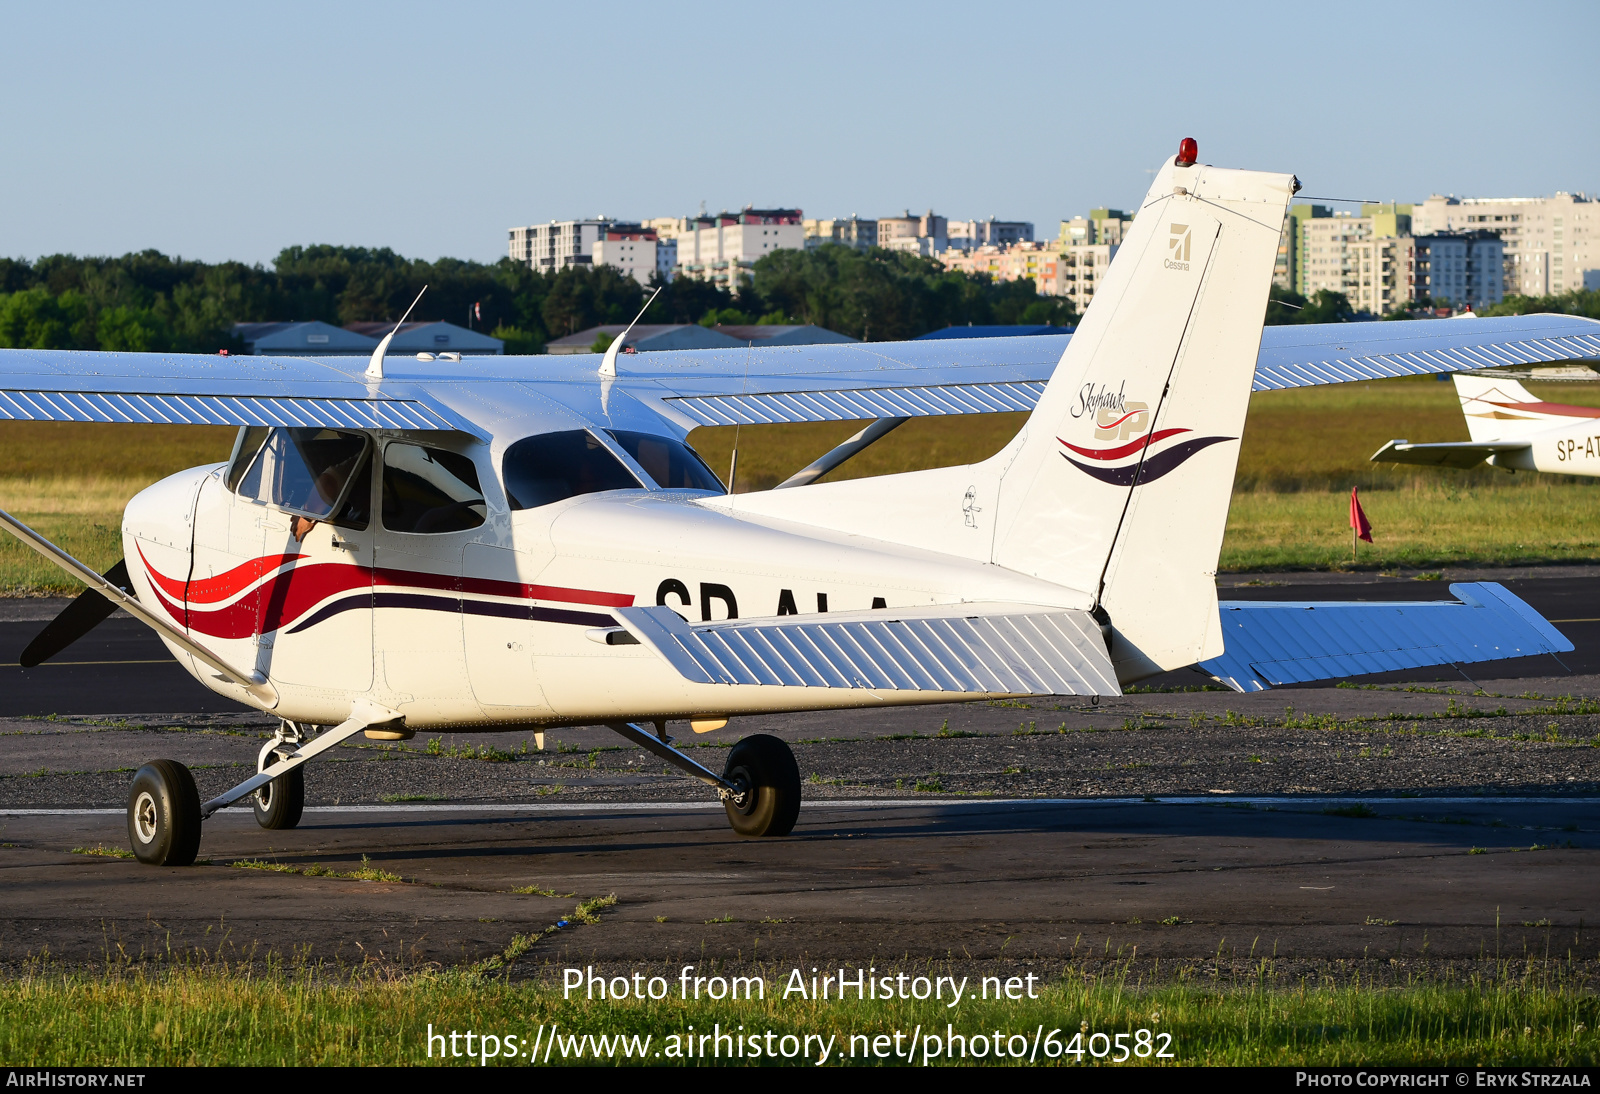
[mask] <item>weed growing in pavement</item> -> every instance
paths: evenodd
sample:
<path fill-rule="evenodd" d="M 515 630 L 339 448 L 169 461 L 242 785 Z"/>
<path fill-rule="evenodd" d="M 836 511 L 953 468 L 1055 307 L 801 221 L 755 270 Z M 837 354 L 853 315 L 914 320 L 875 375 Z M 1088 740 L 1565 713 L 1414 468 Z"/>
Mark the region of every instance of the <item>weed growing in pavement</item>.
<path fill-rule="evenodd" d="M 75 847 L 71 849 L 70 853 L 89 856 L 107 857 L 121 859 L 131 859 L 135 857 L 131 851 L 124 848 L 109 846 L 102 843 L 92 847 Z"/>
<path fill-rule="evenodd" d="M 943 792 L 945 788 L 942 775 L 936 772 L 931 774 L 925 779 L 919 779 L 913 786 L 913 790 L 919 792 Z"/>
<path fill-rule="evenodd" d="M 379 800 L 385 803 L 431 802 L 448 801 L 448 796 L 438 794 L 389 794 L 380 796 Z"/>
<path fill-rule="evenodd" d="M 721 917 L 704 920 L 703 922 L 708 925 L 712 924 L 729 923 L 734 922 L 734 918 L 730 913 Z"/>
<path fill-rule="evenodd" d="M 1391 927 L 1399 925 L 1399 921 L 1395 920 L 1369 916 L 1365 921 L 1365 925 L 1372 926 L 1376 926 Z"/>
<path fill-rule="evenodd" d="M 534 886 L 529 886 L 518 888 L 514 888 L 509 891 L 517 895 L 533 895 L 555 899 L 568 899 L 574 897 L 576 893 L 558 893 L 551 889 L 546 888 L 542 889 Z"/>
<path fill-rule="evenodd" d="M 363 855 L 360 868 L 353 871 L 342 872 L 315 863 L 305 867 L 299 867 L 288 864 L 269 862 L 257 859 L 237 860 L 226 864 L 233 868 L 257 870 L 313 877 L 325 877 L 380 882 L 402 883 L 406 880 L 400 875 L 372 866 L 368 856 Z"/>

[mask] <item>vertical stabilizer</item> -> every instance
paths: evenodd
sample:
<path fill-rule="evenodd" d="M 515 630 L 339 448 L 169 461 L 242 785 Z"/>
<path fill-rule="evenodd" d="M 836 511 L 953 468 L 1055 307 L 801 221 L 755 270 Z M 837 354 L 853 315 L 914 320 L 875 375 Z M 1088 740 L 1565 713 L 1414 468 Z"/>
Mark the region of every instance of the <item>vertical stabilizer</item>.
<path fill-rule="evenodd" d="M 1292 175 L 1180 166 L 1169 160 L 1158 174 L 1125 241 L 1022 434 L 996 460 L 1009 461 L 1002 473 L 994 561 L 1002 566 L 1095 594 L 1119 636 L 1113 656 L 1124 679 L 1194 663 L 1222 651 L 1214 581 L 1282 220 L 1295 185 Z"/>
<path fill-rule="evenodd" d="M 1548 406 L 1527 390 L 1519 382 L 1490 375 L 1472 375 L 1457 373 L 1452 376 L 1469 432 L 1470 439 L 1475 442 L 1513 440 L 1542 431 L 1568 419 L 1558 414 L 1552 415 L 1540 412 Z"/>

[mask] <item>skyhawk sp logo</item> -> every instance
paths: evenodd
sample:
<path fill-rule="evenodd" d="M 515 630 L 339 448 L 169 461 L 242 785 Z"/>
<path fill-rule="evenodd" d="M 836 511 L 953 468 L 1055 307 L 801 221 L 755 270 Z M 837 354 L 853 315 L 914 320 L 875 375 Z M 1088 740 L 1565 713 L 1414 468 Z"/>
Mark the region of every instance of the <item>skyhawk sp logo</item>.
<path fill-rule="evenodd" d="M 1081 462 L 1066 451 L 1060 453 L 1069 463 L 1090 476 L 1112 485 L 1124 487 L 1152 482 L 1175 470 L 1197 452 L 1216 443 L 1237 439 L 1223 436 L 1193 437 L 1168 445 L 1162 442 L 1194 431 L 1186 428 L 1167 428 L 1151 432 L 1152 416 L 1148 403 L 1126 399 L 1125 383 L 1115 392 L 1108 392 L 1104 385 L 1085 384 L 1080 390 L 1078 404 L 1071 413 L 1075 419 L 1094 411 L 1094 440 L 1121 442 L 1105 447 L 1079 446 L 1058 437 L 1065 449 L 1092 462 Z M 1160 445 L 1160 452 L 1148 455 L 1147 450 Z"/>
<path fill-rule="evenodd" d="M 1173 222 L 1170 226 L 1169 247 L 1169 256 L 1162 262 L 1165 268 L 1187 271 L 1190 267 L 1191 241 L 1190 226 Z"/>

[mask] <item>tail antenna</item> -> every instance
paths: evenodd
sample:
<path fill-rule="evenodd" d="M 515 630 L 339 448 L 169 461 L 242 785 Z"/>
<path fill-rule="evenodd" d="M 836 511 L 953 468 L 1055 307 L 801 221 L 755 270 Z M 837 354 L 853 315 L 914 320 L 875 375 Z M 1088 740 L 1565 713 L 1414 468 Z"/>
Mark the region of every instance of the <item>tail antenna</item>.
<path fill-rule="evenodd" d="M 373 381 L 385 379 L 383 369 L 385 354 L 393 337 L 404 324 L 428 287 L 425 284 L 412 304 L 407 308 L 401 319 L 389 333 L 382 339 L 372 355 L 365 373 L 367 379 Z"/>
<path fill-rule="evenodd" d="M 627 336 L 643 316 L 659 294 L 663 286 L 658 286 L 635 318 L 622 333 L 610 345 L 605 352 L 599 371 L 601 377 L 612 378 L 617 377 L 616 358 Z"/>

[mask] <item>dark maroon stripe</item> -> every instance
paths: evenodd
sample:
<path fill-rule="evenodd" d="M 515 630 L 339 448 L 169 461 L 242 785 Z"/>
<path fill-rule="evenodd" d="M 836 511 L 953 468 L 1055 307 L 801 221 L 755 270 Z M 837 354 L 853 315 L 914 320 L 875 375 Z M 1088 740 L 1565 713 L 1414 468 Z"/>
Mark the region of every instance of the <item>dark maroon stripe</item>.
<path fill-rule="evenodd" d="M 288 631 L 290 635 L 305 630 L 329 618 L 347 611 L 371 608 L 402 608 L 455 613 L 594 627 L 611 627 L 617 625 L 615 619 L 609 615 L 535 606 L 525 603 L 500 603 L 414 593 L 379 592 L 374 594 L 362 594 L 331 602 Z"/>
<path fill-rule="evenodd" d="M 1196 438 L 1179 443 L 1154 456 L 1147 457 L 1144 461 L 1117 468 L 1094 467 L 1075 460 L 1063 453 L 1062 457 L 1075 467 L 1098 480 L 1120 487 L 1133 486 L 1136 474 L 1140 484 L 1147 484 L 1155 481 L 1179 467 L 1197 452 L 1213 444 L 1237 439 L 1217 436 Z"/>

